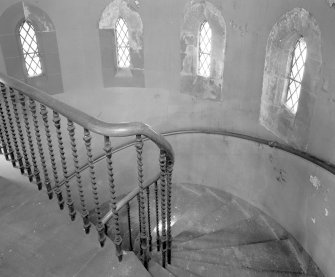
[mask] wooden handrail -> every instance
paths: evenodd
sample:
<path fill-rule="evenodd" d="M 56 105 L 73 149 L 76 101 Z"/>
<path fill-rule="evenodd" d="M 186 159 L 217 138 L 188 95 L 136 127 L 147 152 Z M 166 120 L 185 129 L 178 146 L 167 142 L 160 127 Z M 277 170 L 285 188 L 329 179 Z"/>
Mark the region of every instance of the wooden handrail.
<path fill-rule="evenodd" d="M 79 110 L 60 101 L 39 89 L 33 87 L 13 78 L 0 73 L 0 82 L 1 82 L 21 92 L 26 96 L 33 99 L 57 112 L 72 121 L 93 132 L 104 136 L 117 137 L 125 137 L 137 135 L 143 135 L 151 140 L 161 149 L 165 151 L 167 156 L 174 163 L 174 152 L 169 142 L 160 134 L 155 131 L 148 125 L 140 122 L 118 123 L 108 123 L 95 118 Z"/>

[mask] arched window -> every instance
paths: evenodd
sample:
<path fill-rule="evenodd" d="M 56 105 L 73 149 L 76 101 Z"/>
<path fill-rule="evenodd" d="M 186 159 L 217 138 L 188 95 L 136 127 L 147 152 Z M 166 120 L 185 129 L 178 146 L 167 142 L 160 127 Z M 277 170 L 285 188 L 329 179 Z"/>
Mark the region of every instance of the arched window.
<path fill-rule="evenodd" d="M 25 20 L 19 27 L 19 34 L 22 50 L 25 66 L 28 77 L 33 77 L 41 75 L 43 71 L 40 56 L 37 39 L 34 27 L 29 21 Z"/>
<path fill-rule="evenodd" d="M 322 65 L 321 38 L 321 32 L 316 20 L 307 10 L 300 8 L 295 8 L 281 16 L 272 28 L 267 41 L 264 69 L 261 103 L 259 118 L 259 122 L 268 130 L 281 139 L 293 145 L 298 148 L 303 149 L 307 147 L 309 139 L 309 129 L 312 123 L 313 109 L 322 85 L 321 69 Z"/>
<path fill-rule="evenodd" d="M 305 68 L 305 64 L 307 55 L 307 46 L 305 41 L 302 36 L 296 43 L 294 48 L 290 57 L 291 61 L 290 72 L 288 78 L 289 79 L 284 103 L 287 108 L 294 114 L 296 114 L 298 107 L 301 89 L 301 85 L 303 78 Z"/>
<path fill-rule="evenodd" d="M 198 75 L 202 76 L 207 78 L 210 77 L 211 63 L 211 59 L 212 37 L 212 31 L 208 22 L 204 21 L 200 26 L 199 33 L 199 42 L 198 49 L 199 53 L 198 64 Z"/>
<path fill-rule="evenodd" d="M 130 66 L 130 53 L 128 28 L 126 23 L 124 19 L 120 17 L 120 18 L 117 19 L 115 28 L 116 32 L 116 48 L 117 62 L 117 66 L 120 68 L 129 68 Z"/>

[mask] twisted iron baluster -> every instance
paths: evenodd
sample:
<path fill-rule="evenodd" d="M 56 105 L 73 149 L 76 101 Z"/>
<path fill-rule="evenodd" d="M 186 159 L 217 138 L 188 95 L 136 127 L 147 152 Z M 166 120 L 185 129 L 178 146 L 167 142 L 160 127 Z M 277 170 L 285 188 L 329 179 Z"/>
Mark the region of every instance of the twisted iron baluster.
<path fill-rule="evenodd" d="M 25 163 L 25 168 L 30 181 L 32 181 L 33 176 L 29 159 L 26 146 L 26 143 L 23 132 L 20 117 L 18 111 L 16 95 L 16 93 L 11 89 L 10 91 L 12 104 L 17 127 L 20 140 L 21 147 Z M 24 168 L 22 171 L 21 169 L 21 173 L 24 173 Z"/>
<path fill-rule="evenodd" d="M 29 147 L 34 171 L 33 176 L 35 176 L 36 183 L 39 190 L 43 189 L 42 188 L 42 184 L 38 167 L 36 159 L 36 156 L 32 138 L 30 125 L 28 115 L 26 104 L 25 97 L 22 93 L 19 93 L 19 97 L 23 114 L 26 132 L 28 140 Z M 30 181 L 32 181 L 32 177 L 31 175 Z"/>
<path fill-rule="evenodd" d="M 67 203 L 68 208 L 70 217 L 73 222 L 75 220 L 76 212 L 74 208 L 74 203 L 72 199 L 71 190 L 69 183 L 68 176 L 67 166 L 64 148 L 64 144 L 63 142 L 61 128 L 60 117 L 58 113 L 58 112 L 53 111 L 53 119 L 56 130 L 59 149 L 61 160 L 64 179 L 65 187 L 66 187 Z"/>
<path fill-rule="evenodd" d="M 158 184 L 156 180 L 155 185 L 155 196 L 156 214 L 156 230 L 157 236 L 156 234 L 157 251 L 160 251 L 160 245 L 161 243 L 160 238 L 159 221 L 159 207 L 158 190 Z"/>
<path fill-rule="evenodd" d="M 132 238 L 131 223 L 130 207 L 129 201 L 127 204 L 127 212 L 128 222 L 128 226 L 129 242 L 129 251 L 133 251 Z"/>
<path fill-rule="evenodd" d="M 139 221 L 139 231 L 141 235 L 142 229 L 142 223 L 141 212 L 140 205 L 141 207 L 140 201 L 140 197 L 138 193 L 137 196 L 138 209 Z M 141 250 L 141 255 L 143 254 Z"/>
<path fill-rule="evenodd" d="M 13 118 L 15 117 L 15 113 L 13 116 L 14 111 L 14 107 L 13 110 L 13 112 L 11 111 L 9 103 L 8 96 L 7 92 L 4 92 L 5 103 L 8 102 L 7 109 L 7 113 L 9 121 L 11 127 L 11 131 L 13 139 L 15 150 L 16 156 L 17 162 L 18 160 L 19 167 L 21 174 L 24 174 L 24 170 L 23 157 L 20 151 L 18 140 L 16 133 Z M 9 94 L 13 105 L 13 99 L 12 97 L 15 93 L 13 89 L 11 88 L 9 88 Z M 17 121 L 14 122 L 17 123 Z"/>
<path fill-rule="evenodd" d="M 119 215 L 117 211 L 116 210 L 116 196 L 114 180 L 113 168 L 112 157 L 112 148 L 110 140 L 111 139 L 107 136 L 104 137 L 105 142 L 105 146 L 104 149 L 106 156 L 107 167 L 108 173 L 108 178 L 110 189 L 111 196 L 112 200 L 113 222 L 113 225 L 115 229 L 115 232 L 114 243 L 116 247 L 116 257 L 117 255 L 119 261 L 122 261 L 122 240 L 119 223 Z"/>
<path fill-rule="evenodd" d="M 141 211 L 140 196 L 141 195 L 137 194 L 137 199 L 138 213 L 139 229 L 139 233 L 141 236 L 142 230 L 142 224 Z M 142 258 L 143 254 L 143 251 L 141 247 L 140 248 L 140 255 Z"/>
<path fill-rule="evenodd" d="M 2 145 L 4 156 L 5 154 L 5 158 L 8 162 L 10 159 L 12 149 L 11 151 L 11 149 L 8 131 L 6 122 L 5 115 L 2 104 L 2 101 L 0 101 L 0 106 L 1 124 L 1 133 L 0 131 Z M 1 84 L 2 86 L 2 83 Z"/>
<path fill-rule="evenodd" d="M 146 188 L 147 198 L 147 209 L 148 225 L 148 238 L 149 250 L 151 253 L 152 249 L 152 243 L 151 226 L 150 209 L 150 187 L 148 187 Z"/>
<path fill-rule="evenodd" d="M 143 264 L 145 268 L 148 268 L 148 262 L 147 243 L 148 245 L 147 238 L 146 225 L 145 204 L 145 198 L 143 184 L 143 164 L 142 159 L 143 145 L 143 141 L 141 135 L 136 135 L 136 141 L 135 145 L 137 154 L 138 176 L 138 182 L 140 189 L 139 193 L 140 205 L 140 216 L 142 224 L 142 226 L 140 236 L 140 247 L 142 251 L 143 255 Z"/>
<path fill-rule="evenodd" d="M 35 133 L 37 144 L 38 149 L 41 162 L 43 171 L 45 185 L 49 199 L 52 199 L 53 195 L 53 193 L 47 167 L 46 160 L 44 155 L 44 151 L 43 147 L 39 128 L 39 124 L 37 114 L 36 104 L 34 100 L 30 98 L 29 99 L 29 103 L 30 103 L 29 107 L 32 113 L 34 125 Z"/>
<path fill-rule="evenodd" d="M 68 119 L 68 130 L 71 143 L 71 147 L 74 164 L 76 175 L 77 184 L 78 188 L 81 206 L 81 215 L 83 219 L 83 227 L 87 235 L 90 231 L 90 228 L 91 224 L 88 217 L 88 212 L 86 208 L 85 198 L 81 179 L 80 170 L 77 151 L 75 135 L 75 127 L 72 121 Z"/>
<path fill-rule="evenodd" d="M 171 224 L 171 196 L 172 190 L 171 192 L 172 180 L 172 176 L 173 164 L 171 160 L 169 159 L 167 159 L 167 258 L 168 264 L 171 264 L 171 259 L 172 253 L 171 255 L 172 243 Z"/>
<path fill-rule="evenodd" d="M 5 130 L 7 141 L 8 146 L 9 149 L 10 159 L 14 167 L 16 166 L 16 162 L 14 152 L 14 148 L 17 152 L 16 154 L 18 155 L 18 147 L 16 137 L 15 130 L 13 124 L 10 108 L 9 103 L 7 96 L 7 91 L 6 87 L 2 82 L 1 85 L 1 89 L 4 101 L 6 112 L 6 114 L 8 121 L 9 128 L 6 123 L 5 124 Z M 10 140 L 10 135 L 11 135 L 14 147 L 15 148 L 12 147 L 11 138 Z M 4 123 L 5 121 L 6 120 L 4 115 Z M 10 130 L 10 134 L 8 130 L 8 128 Z M 19 155 L 20 157 L 20 152 Z M 21 161 L 22 163 L 22 158 Z"/>
<path fill-rule="evenodd" d="M 162 265 L 165 269 L 166 265 L 166 257 L 167 245 L 166 224 L 166 155 L 164 150 L 160 150 L 160 166 L 161 174 L 160 178 L 161 192 L 161 208 L 162 228 L 162 234 L 161 238 L 162 246 Z"/>
<path fill-rule="evenodd" d="M 91 145 L 91 140 L 92 138 L 88 129 L 84 129 L 84 140 L 87 152 L 89 168 L 90 168 L 90 174 L 92 189 L 95 206 L 95 211 L 97 215 L 97 221 L 98 219 L 97 226 L 96 226 L 99 236 L 99 240 L 101 247 L 103 247 L 105 243 L 106 238 L 104 230 L 105 230 L 104 226 L 102 223 L 101 219 L 102 219 L 98 194 L 98 188 L 97 186 L 95 173 L 94 166 L 93 157 Z"/>
<path fill-rule="evenodd" d="M 0 144 L 1 142 L 0 149 L 0 154 L 4 154 L 6 158 L 7 161 L 8 159 L 7 147 L 4 139 L 4 130 L 2 122 L 2 121 L 1 119 L 0 128 Z M 1 107 L 1 102 L 0 105 Z"/>
<path fill-rule="evenodd" d="M 50 157 L 53 174 L 54 178 L 55 186 L 54 190 L 56 194 L 58 202 L 59 207 L 62 211 L 64 207 L 64 201 L 63 197 L 62 192 L 59 186 L 59 182 L 57 168 L 55 160 L 55 156 L 53 148 L 53 143 L 51 135 L 50 130 L 48 119 L 48 112 L 45 106 L 45 105 L 40 104 L 40 113 L 42 117 L 44 123 L 45 131 Z"/>

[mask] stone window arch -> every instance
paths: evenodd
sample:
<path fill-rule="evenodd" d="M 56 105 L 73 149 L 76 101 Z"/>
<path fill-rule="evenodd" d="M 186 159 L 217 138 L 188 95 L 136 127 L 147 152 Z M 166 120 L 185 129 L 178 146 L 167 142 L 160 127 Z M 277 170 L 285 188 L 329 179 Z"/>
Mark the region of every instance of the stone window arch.
<path fill-rule="evenodd" d="M 114 0 L 105 7 L 100 17 L 99 24 L 99 32 L 101 56 L 102 68 L 102 72 L 104 87 L 145 87 L 144 76 L 143 40 L 143 24 L 139 12 L 139 6 L 132 1 L 118 0 Z M 123 26 L 122 33 L 120 26 Z M 128 32 L 125 32 L 125 25 Z"/>
<path fill-rule="evenodd" d="M 215 101 L 222 101 L 222 92 L 224 63 L 226 44 L 226 23 L 220 10 L 211 3 L 207 1 L 199 0 L 195 0 L 187 3 L 184 12 L 184 20 L 182 24 L 181 31 L 181 92 L 190 94 L 199 98 L 212 100 Z M 199 31 L 201 26 L 204 22 L 208 22 L 212 32 L 211 41 L 210 69 L 208 76 L 200 76 L 198 69 L 199 59 Z"/>
<path fill-rule="evenodd" d="M 264 68 L 262 94 L 259 120 L 261 125 L 283 140 L 294 145 L 299 148 L 304 149 L 307 145 L 308 136 L 315 100 L 321 88 L 321 68 L 322 64 L 321 45 L 321 33 L 318 24 L 312 15 L 304 9 L 300 8 L 296 8 L 283 15 L 280 19 L 273 27 L 269 35 L 266 48 L 265 64 Z M 292 53 L 297 43 L 302 36 L 308 49 L 304 69 L 304 76 L 301 82 L 301 88 L 299 98 L 299 105 L 295 113 L 289 110 L 285 104 L 287 90 L 290 84 L 291 58 Z"/>
<path fill-rule="evenodd" d="M 54 25 L 49 16 L 42 10 L 38 7 L 22 1 L 8 7 L 0 16 L 0 42 L 6 68 L 7 74 L 15 78 L 40 89 L 50 94 L 63 93 L 63 85 L 57 39 L 56 30 Z M 42 72 L 33 76 L 29 76 L 25 63 L 25 54 L 22 50 L 22 43 L 20 40 L 19 31 L 20 25 L 25 22 L 29 22 L 34 29 L 38 46 L 38 54 L 41 64 Z"/>

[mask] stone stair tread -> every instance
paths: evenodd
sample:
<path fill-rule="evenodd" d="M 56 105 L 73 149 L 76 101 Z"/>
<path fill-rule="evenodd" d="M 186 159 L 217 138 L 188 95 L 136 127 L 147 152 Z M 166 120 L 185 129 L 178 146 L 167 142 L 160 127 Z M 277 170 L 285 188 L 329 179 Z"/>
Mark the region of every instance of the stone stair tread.
<path fill-rule="evenodd" d="M 197 274 L 184 269 L 181 267 L 176 266 L 172 265 L 167 265 L 167 270 L 175 275 L 175 276 L 180 277 L 202 277 L 202 276 Z"/>
<path fill-rule="evenodd" d="M 252 269 L 248 268 L 227 266 L 207 263 L 198 261 L 187 261 L 185 264 L 185 261 L 180 259 L 174 259 L 173 262 L 174 266 L 179 267 L 185 267 L 188 271 L 203 277 L 232 277 L 236 276 L 237 277 L 303 277 L 301 276 L 307 277 L 316 276 L 314 275 L 310 275 L 293 273 L 270 271 L 256 271 Z"/>
<path fill-rule="evenodd" d="M 193 224 L 189 226 L 189 228 L 176 236 L 176 241 L 185 242 L 193 239 L 225 228 L 237 222 L 247 219 L 249 216 L 244 213 L 234 202 L 229 202 L 223 204 L 216 210 L 207 214 L 201 219 L 197 221 L 193 222 Z"/>
<path fill-rule="evenodd" d="M 118 262 L 118 261 L 115 255 L 115 248 L 110 241 L 94 258 L 89 261 L 81 271 L 73 277 L 83 277 L 102 276 L 125 277 L 151 277 L 150 273 L 145 269 L 141 262 L 133 252 L 123 251 L 123 255 L 122 262 Z"/>
<path fill-rule="evenodd" d="M 255 215 L 254 217 L 241 220 L 227 227 L 217 231 L 211 233 L 205 234 L 194 239 L 184 242 L 178 242 L 174 243 L 174 247 L 178 249 L 203 249 L 218 248 L 230 246 L 235 246 L 268 241 L 275 240 L 278 238 L 268 227 L 261 217 Z"/>
<path fill-rule="evenodd" d="M 202 193 L 201 195 L 194 198 L 187 206 L 187 212 L 184 212 L 179 218 L 174 216 L 174 220 L 175 222 L 172 228 L 172 236 L 175 237 L 182 232 L 191 229 L 193 225 L 194 225 L 203 220 L 204 217 L 210 214 L 218 209 L 227 203 L 222 201 L 221 199 L 216 198 L 210 193 L 208 193 L 208 188 L 206 188 L 201 191 Z"/>
<path fill-rule="evenodd" d="M 152 276 L 153 277 L 175 277 L 175 275 L 170 272 L 162 267 L 162 266 L 153 260 L 150 260 L 149 265 L 149 272 Z"/>
<path fill-rule="evenodd" d="M 192 250 L 188 250 L 176 251 L 172 253 L 173 258 L 183 259 L 187 261 L 201 261 L 209 263 L 235 267 L 245 267 L 260 271 L 281 271 L 295 273 L 304 273 L 297 258 L 291 251 L 288 240 L 281 240 L 279 241 L 274 241 L 244 245 L 240 246 L 214 249 Z"/>
<path fill-rule="evenodd" d="M 229 194 L 231 198 L 231 202 L 232 202 L 239 207 L 239 210 L 243 211 L 244 214 L 245 212 L 246 218 L 257 216 L 263 217 L 262 218 L 268 226 L 269 228 L 273 230 L 275 234 L 279 237 L 283 237 L 287 235 L 287 231 L 279 224 L 269 216 L 263 212 L 263 211 L 252 205 L 247 201 L 241 198 L 231 194 L 225 191 L 215 188 L 210 188 L 211 192 L 217 197 L 221 199 L 226 199 Z"/>

